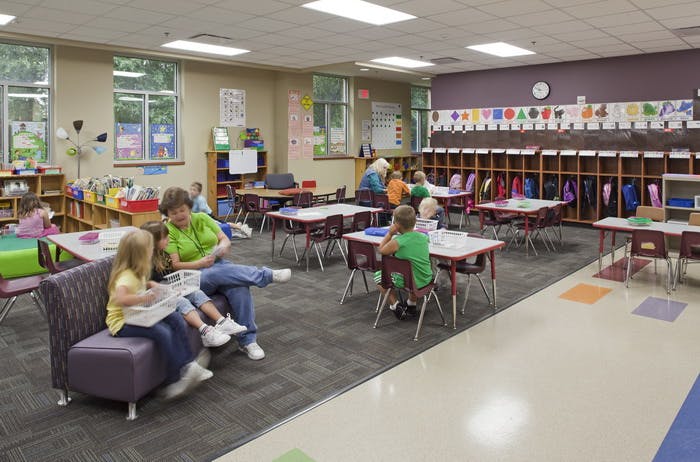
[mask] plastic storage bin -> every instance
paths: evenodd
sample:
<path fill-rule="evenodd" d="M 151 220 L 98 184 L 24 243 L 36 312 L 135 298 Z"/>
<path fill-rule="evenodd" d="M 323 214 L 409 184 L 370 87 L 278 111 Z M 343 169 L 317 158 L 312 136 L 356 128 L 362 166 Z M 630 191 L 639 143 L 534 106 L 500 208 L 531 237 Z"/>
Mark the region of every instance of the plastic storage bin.
<path fill-rule="evenodd" d="M 227 199 L 219 199 L 221 200 L 217 200 L 217 210 L 218 216 L 224 216 L 228 214 L 230 209 Z"/>
<path fill-rule="evenodd" d="M 678 198 L 672 198 L 668 200 L 668 205 L 670 206 L 677 207 L 694 208 L 694 199 Z"/>
<path fill-rule="evenodd" d="M 154 291 L 157 296 L 154 302 L 148 305 L 125 307 L 122 308 L 126 324 L 149 328 L 176 310 L 177 296 L 173 290 L 166 285 L 161 285 Z"/>
<path fill-rule="evenodd" d="M 197 270 L 180 270 L 166 275 L 164 279 L 169 286 L 179 296 L 186 296 L 200 289 L 200 279 L 201 273 Z"/>
<path fill-rule="evenodd" d="M 111 195 L 107 195 L 106 197 L 105 195 L 105 205 L 110 208 L 117 209 L 119 209 L 120 205 L 120 199 L 117 198 Z"/>
<path fill-rule="evenodd" d="M 85 201 L 89 203 L 95 203 L 96 201 L 97 196 L 95 192 L 86 190 L 83 190 L 84 198 Z"/>
<path fill-rule="evenodd" d="M 131 201 L 121 198 L 119 208 L 126 211 L 133 213 L 154 211 L 158 211 L 159 200 L 155 199 Z"/>
<path fill-rule="evenodd" d="M 72 187 L 72 194 L 73 198 L 81 200 L 85 199 L 84 198 L 84 194 L 83 190 L 76 187 Z"/>

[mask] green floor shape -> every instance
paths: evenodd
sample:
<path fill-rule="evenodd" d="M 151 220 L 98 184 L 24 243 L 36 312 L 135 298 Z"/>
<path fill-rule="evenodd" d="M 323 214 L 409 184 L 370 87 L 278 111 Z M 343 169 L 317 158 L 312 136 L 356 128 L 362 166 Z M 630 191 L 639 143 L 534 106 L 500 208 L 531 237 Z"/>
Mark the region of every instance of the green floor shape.
<path fill-rule="evenodd" d="M 302 451 L 297 448 L 295 448 L 277 458 L 272 461 L 274 462 L 316 462 Z"/>

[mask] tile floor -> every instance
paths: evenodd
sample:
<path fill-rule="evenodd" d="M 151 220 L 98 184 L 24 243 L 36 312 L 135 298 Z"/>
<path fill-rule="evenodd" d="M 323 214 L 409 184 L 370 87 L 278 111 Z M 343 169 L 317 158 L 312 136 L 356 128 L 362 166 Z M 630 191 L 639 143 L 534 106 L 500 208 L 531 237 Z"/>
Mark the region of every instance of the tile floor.
<path fill-rule="evenodd" d="M 455 337 L 280 426 L 219 459 L 223 461 L 391 461 L 652 461 L 700 372 L 700 343 L 698 339 L 700 310 L 700 265 L 689 265 L 688 280 L 667 298 L 665 288 L 665 265 L 659 265 L 659 274 L 654 275 L 653 264 L 642 267 L 626 290 L 624 283 L 592 277 L 597 271 L 597 261 L 544 290 Z M 573 293 L 584 298 L 580 302 L 560 297 L 577 286 Z M 581 291 L 581 283 L 593 287 Z"/>

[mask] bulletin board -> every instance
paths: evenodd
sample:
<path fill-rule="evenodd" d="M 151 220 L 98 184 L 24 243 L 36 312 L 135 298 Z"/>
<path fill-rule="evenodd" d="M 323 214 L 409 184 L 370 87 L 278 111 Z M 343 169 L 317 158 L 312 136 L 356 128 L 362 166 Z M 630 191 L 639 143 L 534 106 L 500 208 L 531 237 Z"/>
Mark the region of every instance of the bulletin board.
<path fill-rule="evenodd" d="M 237 174 L 256 173 L 258 168 L 257 163 L 257 150 L 246 149 L 244 150 L 229 150 L 229 174 Z"/>
<path fill-rule="evenodd" d="M 395 103 L 372 102 L 372 144 L 375 149 L 398 149 L 402 147 L 402 113 L 401 104 Z"/>

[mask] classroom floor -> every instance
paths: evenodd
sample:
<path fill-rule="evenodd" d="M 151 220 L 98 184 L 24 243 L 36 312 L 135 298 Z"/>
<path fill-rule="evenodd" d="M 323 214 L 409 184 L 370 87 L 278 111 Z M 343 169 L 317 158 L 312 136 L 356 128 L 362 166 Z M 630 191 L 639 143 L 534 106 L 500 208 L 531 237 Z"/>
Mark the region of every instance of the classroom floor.
<path fill-rule="evenodd" d="M 597 261 L 487 320 L 343 394 L 299 416 L 221 457 L 221 461 L 588 461 L 663 461 L 700 460 L 700 397 L 698 392 L 700 304 L 700 265 L 689 265 L 687 282 L 667 297 L 665 289 L 666 266 L 660 262 L 657 275 L 652 264 L 634 266 L 640 269 L 626 290 L 624 283 L 592 277 L 598 270 Z M 683 405 L 687 427 L 678 429 L 674 420 Z M 668 433 L 662 452 L 658 450 Z M 688 395 L 695 382 L 695 393 Z"/>

